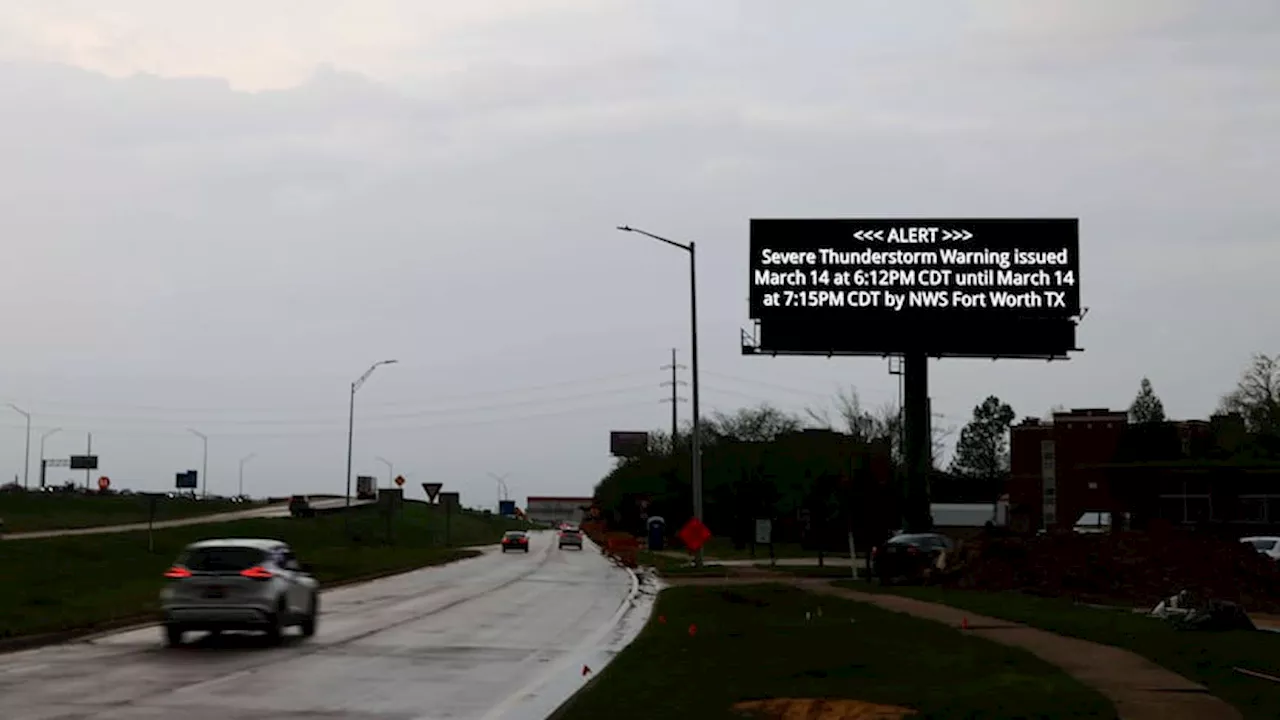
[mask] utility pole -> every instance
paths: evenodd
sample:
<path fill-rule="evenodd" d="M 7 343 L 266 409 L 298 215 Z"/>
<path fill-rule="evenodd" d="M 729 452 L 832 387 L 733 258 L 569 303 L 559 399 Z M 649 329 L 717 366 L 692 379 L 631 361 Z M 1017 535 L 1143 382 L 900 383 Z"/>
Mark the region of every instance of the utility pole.
<path fill-rule="evenodd" d="M 40 487 L 43 489 L 46 485 L 46 476 L 47 462 L 45 454 L 45 441 L 52 435 L 60 432 L 63 428 L 53 428 L 42 434 L 40 445 Z"/>
<path fill-rule="evenodd" d="M 25 417 L 26 427 L 26 435 L 24 455 L 24 466 L 23 483 L 24 489 L 29 489 L 29 467 L 32 417 L 30 413 L 18 407 L 17 405 L 10 403 L 9 407 L 16 411 Z"/>
<path fill-rule="evenodd" d="M 662 400 L 662 402 L 670 402 L 671 406 L 671 455 L 676 453 L 678 438 L 678 403 L 684 399 L 678 396 L 679 387 L 687 383 L 678 379 L 678 371 L 687 367 L 677 364 L 677 348 L 672 348 L 670 365 L 662 366 L 662 370 L 670 370 L 672 379 L 660 385 L 664 387 L 669 385 L 671 389 L 671 395 L 669 399 Z"/>
<path fill-rule="evenodd" d="M 87 432 L 87 445 L 86 456 L 92 456 L 92 434 Z M 85 470 L 86 478 L 85 488 L 89 490 L 90 484 L 90 478 L 91 472 L 90 468 Z"/>

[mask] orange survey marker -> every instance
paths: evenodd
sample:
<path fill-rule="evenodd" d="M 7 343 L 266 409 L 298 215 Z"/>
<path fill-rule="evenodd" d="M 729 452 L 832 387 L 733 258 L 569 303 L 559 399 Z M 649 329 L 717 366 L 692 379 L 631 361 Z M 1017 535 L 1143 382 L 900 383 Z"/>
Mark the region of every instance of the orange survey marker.
<path fill-rule="evenodd" d="M 969 622 L 966 616 L 962 618 L 961 629 L 966 630 L 970 629 Z"/>

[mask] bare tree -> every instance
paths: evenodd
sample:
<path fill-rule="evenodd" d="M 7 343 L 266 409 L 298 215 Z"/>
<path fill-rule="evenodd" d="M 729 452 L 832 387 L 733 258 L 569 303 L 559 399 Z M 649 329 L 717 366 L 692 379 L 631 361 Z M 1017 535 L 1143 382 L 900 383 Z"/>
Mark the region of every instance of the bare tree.
<path fill-rule="evenodd" d="M 1222 397 L 1219 411 L 1239 414 L 1244 420 L 1247 428 L 1254 433 L 1272 435 L 1280 434 L 1280 355 L 1255 354 L 1249 368 L 1243 373 L 1235 390 Z"/>

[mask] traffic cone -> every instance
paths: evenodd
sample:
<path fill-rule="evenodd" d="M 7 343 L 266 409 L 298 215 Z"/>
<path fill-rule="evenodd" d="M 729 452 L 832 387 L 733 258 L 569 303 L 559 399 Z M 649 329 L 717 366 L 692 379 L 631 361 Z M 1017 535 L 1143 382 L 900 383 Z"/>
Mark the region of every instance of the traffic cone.
<path fill-rule="evenodd" d="M 582 669 L 582 676 L 587 676 L 591 672 L 590 668 L 586 665 L 584 665 Z"/>
<path fill-rule="evenodd" d="M 966 616 L 962 618 L 961 629 L 965 630 L 969 630 L 970 628 L 969 622 Z"/>
<path fill-rule="evenodd" d="M 688 632 L 691 637 L 696 635 L 697 631 L 697 627 L 696 624 L 691 624 L 688 629 Z"/>

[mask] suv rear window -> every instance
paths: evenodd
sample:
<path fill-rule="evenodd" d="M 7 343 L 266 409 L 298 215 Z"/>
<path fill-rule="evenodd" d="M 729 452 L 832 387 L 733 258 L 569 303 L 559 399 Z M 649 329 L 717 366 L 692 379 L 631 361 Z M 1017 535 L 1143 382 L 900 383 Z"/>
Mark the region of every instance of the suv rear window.
<path fill-rule="evenodd" d="M 225 547 L 206 547 L 193 549 L 186 552 L 178 564 L 194 572 L 238 572 L 263 563 L 267 555 L 259 549 L 233 546 Z"/>
<path fill-rule="evenodd" d="M 1264 552 L 1272 550 L 1276 546 L 1277 541 L 1273 539 L 1255 539 L 1250 542 L 1256 550 Z"/>

